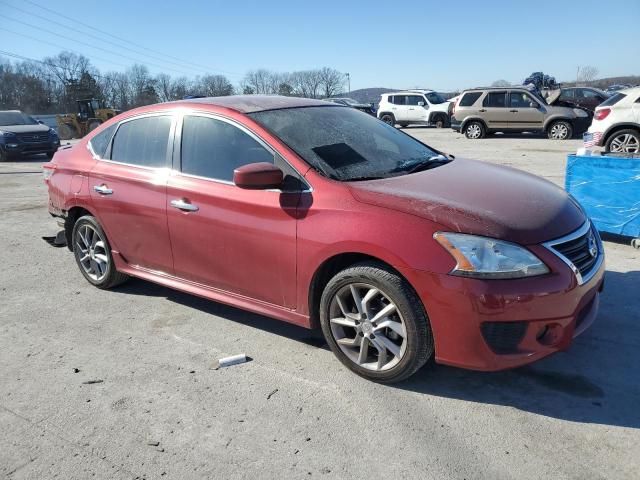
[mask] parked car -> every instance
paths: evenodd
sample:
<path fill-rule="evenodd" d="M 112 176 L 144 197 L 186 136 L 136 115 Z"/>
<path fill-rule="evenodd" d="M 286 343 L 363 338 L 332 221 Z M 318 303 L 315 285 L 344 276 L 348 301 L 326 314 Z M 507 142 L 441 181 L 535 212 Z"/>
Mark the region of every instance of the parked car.
<path fill-rule="evenodd" d="M 9 110 L 7 111 L 0 111 L 0 161 L 5 161 L 14 159 L 18 157 L 44 153 L 50 159 L 57 150 L 60 144 L 58 136 L 54 130 L 18 110 Z"/>
<path fill-rule="evenodd" d="M 490 133 L 499 132 L 539 132 L 546 133 L 550 139 L 559 140 L 571 139 L 574 134 L 580 134 L 588 128 L 589 116 L 583 109 L 563 107 L 550 106 L 539 96 L 525 87 L 491 87 L 465 90 L 460 99 L 453 109 L 451 125 L 454 130 L 463 132 L 468 139 L 479 139 Z"/>
<path fill-rule="evenodd" d="M 528 364 L 565 348 L 595 320 L 603 279 L 603 250 L 598 234 L 580 206 L 563 189 L 528 173 L 484 162 L 455 159 L 355 109 L 316 100 L 271 96 L 230 96 L 159 104 L 128 111 L 100 126 L 71 148 L 60 150 L 44 168 L 51 214 L 60 219 L 81 274 L 97 288 L 110 288 L 133 276 L 309 328 L 320 326 L 332 351 L 351 371 L 378 382 L 396 382 L 409 376 L 433 356 L 440 363 L 481 370 L 497 370 Z"/>
<path fill-rule="evenodd" d="M 449 125 L 450 108 L 451 103 L 446 100 L 437 92 L 430 90 L 408 90 L 406 91 L 388 93 L 381 95 L 381 99 L 378 109 L 378 118 L 388 124 L 393 126 L 398 124 L 402 127 L 415 124 L 422 125 L 432 125 L 438 128 L 442 128 Z"/>
<path fill-rule="evenodd" d="M 632 85 L 626 84 L 615 84 L 606 88 L 606 92 L 613 93 L 618 91 L 621 90 L 627 89 L 632 87 Z"/>
<path fill-rule="evenodd" d="M 328 98 L 325 100 L 335 103 L 347 106 L 362 111 L 371 115 L 376 115 L 376 111 L 373 104 L 360 103 L 353 99 L 349 98 Z"/>
<path fill-rule="evenodd" d="M 606 152 L 623 153 L 640 153 L 640 87 L 636 87 L 617 92 L 596 108 L 592 122 L 588 132 L 592 134 L 596 146 L 604 146 Z"/>
<path fill-rule="evenodd" d="M 571 87 L 569 88 L 562 88 L 557 101 L 553 103 L 554 105 L 585 108 L 591 112 L 593 112 L 597 106 L 609 98 L 610 94 L 596 88 L 584 87 Z"/>

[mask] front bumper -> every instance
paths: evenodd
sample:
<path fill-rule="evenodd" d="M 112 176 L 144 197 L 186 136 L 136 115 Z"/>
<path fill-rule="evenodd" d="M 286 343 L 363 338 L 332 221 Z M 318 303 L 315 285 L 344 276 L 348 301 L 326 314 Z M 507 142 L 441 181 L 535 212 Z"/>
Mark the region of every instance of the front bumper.
<path fill-rule="evenodd" d="M 17 141 L 12 141 L 9 139 L 4 144 L 0 144 L 0 148 L 9 155 L 16 156 L 22 156 L 46 153 L 52 153 L 56 152 L 60 145 L 60 140 L 52 140 L 45 142 L 30 143 Z"/>
<path fill-rule="evenodd" d="M 482 280 L 411 270 L 401 270 L 417 291 L 425 306 L 434 336 L 436 362 L 475 370 L 494 371 L 512 368 L 531 363 L 556 352 L 568 349 L 573 338 L 585 331 L 594 321 L 598 311 L 599 295 L 603 288 L 604 261 L 588 282 L 580 286 L 574 273 L 553 253 L 542 246 L 531 246 L 531 250 L 550 267 L 551 272 L 543 276 L 510 280 Z"/>
<path fill-rule="evenodd" d="M 462 122 L 458 120 L 454 117 L 452 116 L 450 119 L 450 125 L 453 130 L 457 132 L 459 132 L 460 131 Z"/>

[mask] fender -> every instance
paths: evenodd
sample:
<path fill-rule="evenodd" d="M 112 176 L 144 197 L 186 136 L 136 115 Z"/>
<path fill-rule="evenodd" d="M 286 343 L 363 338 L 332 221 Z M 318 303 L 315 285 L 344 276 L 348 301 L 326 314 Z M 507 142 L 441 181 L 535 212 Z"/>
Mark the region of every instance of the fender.
<path fill-rule="evenodd" d="M 609 139 L 609 137 L 617 131 L 623 129 L 631 129 L 640 132 L 640 129 L 637 123 L 625 122 L 621 122 L 613 125 L 608 128 L 604 133 L 601 141 L 604 146 Z"/>
<path fill-rule="evenodd" d="M 546 131 L 550 124 L 556 121 L 565 121 L 569 123 L 573 128 L 575 124 L 575 119 L 572 119 L 567 117 L 563 115 L 557 114 L 559 115 L 552 116 L 546 119 L 543 125 L 543 130 Z"/>
<path fill-rule="evenodd" d="M 460 125 L 460 131 L 463 132 L 466 127 L 467 124 L 471 121 L 477 121 L 483 124 L 486 131 L 490 130 L 489 129 L 484 119 L 478 116 L 470 116 L 463 119 Z"/>

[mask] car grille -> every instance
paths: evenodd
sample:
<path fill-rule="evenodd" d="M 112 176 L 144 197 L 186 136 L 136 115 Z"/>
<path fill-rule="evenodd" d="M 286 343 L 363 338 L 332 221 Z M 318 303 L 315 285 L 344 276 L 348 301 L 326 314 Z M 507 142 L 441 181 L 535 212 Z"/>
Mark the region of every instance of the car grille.
<path fill-rule="evenodd" d="M 46 142 L 50 139 L 48 133 L 24 133 L 22 134 L 18 134 L 17 136 L 19 140 L 25 143 L 39 143 Z"/>
<path fill-rule="evenodd" d="M 569 265 L 576 275 L 580 284 L 586 283 L 596 272 L 602 257 L 602 246 L 597 232 L 589 221 L 577 231 L 565 237 L 545 244 L 553 252 Z"/>
<path fill-rule="evenodd" d="M 523 340 L 527 327 L 527 322 L 486 322 L 481 324 L 481 331 L 484 339 L 493 352 L 499 354 L 510 354 L 517 353 L 519 343 Z"/>

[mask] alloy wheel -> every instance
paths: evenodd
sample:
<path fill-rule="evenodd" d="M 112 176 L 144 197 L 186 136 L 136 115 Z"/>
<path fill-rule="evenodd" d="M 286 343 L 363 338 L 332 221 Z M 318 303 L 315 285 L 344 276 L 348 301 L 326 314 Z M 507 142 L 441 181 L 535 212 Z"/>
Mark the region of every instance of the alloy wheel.
<path fill-rule="evenodd" d="M 467 136 L 472 139 L 476 139 L 480 138 L 482 132 L 481 129 L 480 125 L 476 123 L 469 125 L 466 130 Z"/>
<path fill-rule="evenodd" d="M 75 248 L 78 250 L 76 254 L 79 263 L 88 277 L 97 282 L 99 282 L 104 279 L 108 272 L 110 259 L 106 249 L 106 243 L 97 229 L 88 224 L 84 224 L 76 231 Z"/>
<path fill-rule="evenodd" d="M 396 305 L 383 290 L 365 283 L 352 283 L 342 287 L 332 298 L 329 309 L 331 334 L 343 353 L 358 366 L 373 371 L 383 371 L 391 369 L 399 363 L 405 354 L 407 345 L 407 332 L 404 319 Z"/>
<path fill-rule="evenodd" d="M 568 128 L 565 124 L 561 123 L 556 123 L 558 124 L 554 124 L 551 128 L 551 138 L 554 139 L 559 140 L 563 140 L 567 138 L 568 136 Z"/>
<path fill-rule="evenodd" d="M 614 138 L 610 145 L 610 151 L 614 152 L 625 153 L 636 153 L 640 152 L 640 142 L 638 138 L 631 134 L 625 133 Z"/>

